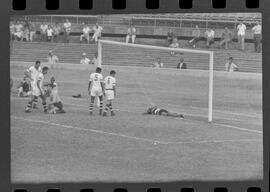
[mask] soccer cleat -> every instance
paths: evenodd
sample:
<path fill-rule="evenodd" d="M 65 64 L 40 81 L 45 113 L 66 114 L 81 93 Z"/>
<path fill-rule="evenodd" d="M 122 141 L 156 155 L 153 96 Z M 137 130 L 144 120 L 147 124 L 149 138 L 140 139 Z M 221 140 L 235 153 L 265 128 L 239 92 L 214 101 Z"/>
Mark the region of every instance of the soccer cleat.
<path fill-rule="evenodd" d="M 26 107 L 25 110 L 26 113 L 30 113 L 31 112 L 30 108 Z"/>
<path fill-rule="evenodd" d="M 180 113 L 178 117 L 183 118 L 185 117 L 181 114 Z"/>
<path fill-rule="evenodd" d="M 115 115 L 114 111 L 111 111 L 111 116 L 115 116 Z"/>

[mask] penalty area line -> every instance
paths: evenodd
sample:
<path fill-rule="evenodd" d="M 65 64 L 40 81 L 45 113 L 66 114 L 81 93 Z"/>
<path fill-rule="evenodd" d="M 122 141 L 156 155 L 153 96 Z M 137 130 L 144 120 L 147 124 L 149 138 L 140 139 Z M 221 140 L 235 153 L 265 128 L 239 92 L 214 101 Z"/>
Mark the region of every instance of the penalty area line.
<path fill-rule="evenodd" d="M 40 123 L 45 124 L 51 126 L 56 126 L 53 128 L 59 127 L 63 127 L 69 129 L 85 131 L 91 132 L 104 135 L 108 135 L 113 136 L 120 137 L 133 140 L 142 141 L 150 143 L 155 145 L 158 144 L 168 145 L 169 144 L 204 144 L 223 143 L 229 143 L 236 142 L 240 143 L 245 142 L 260 142 L 263 140 L 257 139 L 246 139 L 226 140 L 203 140 L 183 141 L 163 141 L 150 139 L 137 137 L 126 135 L 125 134 L 109 132 L 98 130 L 87 128 L 83 128 L 75 126 L 61 124 L 50 122 L 38 120 L 24 118 L 11 115 L 11 118 L 18 120 L 31 122 L 34 123 Z M 17 126 L 13 128 L 20 128 Z"/>

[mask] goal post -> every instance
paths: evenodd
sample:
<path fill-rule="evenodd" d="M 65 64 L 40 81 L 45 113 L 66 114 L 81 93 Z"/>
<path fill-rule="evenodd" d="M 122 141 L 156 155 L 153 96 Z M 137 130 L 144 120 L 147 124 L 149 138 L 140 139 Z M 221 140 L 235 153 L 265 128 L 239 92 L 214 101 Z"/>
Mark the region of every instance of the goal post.
<path fill-rule="evenodd" d="M 138 44 L 127 43 L 109 40 L 99 40 L 98 43 L 98 62 L 101 67 L 102 59 L 102 44 L 118 45 L 119 46 L 130 47 L 147 49 L 158 50 L 173 52 L 193 53 L 205 54 L 209 56 L 209 79 L 208 98 L 208 122 L 212 122 L 213 110 L 213 73 L 214 57 L 214 53 L 213 51 L 201 50 L 191 49 L 177 48 L 173 48 L 157 46 L 150 45 Z"/>

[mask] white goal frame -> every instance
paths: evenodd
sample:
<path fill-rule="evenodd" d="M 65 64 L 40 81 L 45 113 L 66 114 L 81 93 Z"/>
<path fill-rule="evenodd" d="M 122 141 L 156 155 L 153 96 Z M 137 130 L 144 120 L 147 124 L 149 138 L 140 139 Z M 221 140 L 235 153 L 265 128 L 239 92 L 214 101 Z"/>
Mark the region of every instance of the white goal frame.
<path fill-rule="evenodd" d="M 98 43 L 98 60 L 99 66 L 101 66 L 102 60 L 102 44 L 106 44 L 119 45 L 131 47 L 141 48 L 150 49 L 160 50 L 169 51 L 176 51 L 181 52 L 196 53 L 205 54 L 209 55 L 209 84 L 208 103 L 208 122 L 212 122 L 213 116 L 213 72 L 214 56 L 214 52 L 212 51 L 203 50 L 189 49 L 177 48 L 173 48 L 157 46 L 147 45 L 139 44 L 125 43 L 116 41 L 106 40 L 99 40 Z"/>

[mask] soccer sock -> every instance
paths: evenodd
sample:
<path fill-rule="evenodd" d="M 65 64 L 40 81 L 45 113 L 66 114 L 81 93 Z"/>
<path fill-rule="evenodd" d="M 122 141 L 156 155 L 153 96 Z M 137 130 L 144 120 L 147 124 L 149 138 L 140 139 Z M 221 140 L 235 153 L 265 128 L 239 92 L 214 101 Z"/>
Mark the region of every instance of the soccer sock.
<path fill-rule="evenodd" d="M 109 107 L 111 112 L 113 112 L 112 104 L 111 103 Z"/>
<path fill-rule="evenodd" d="M 46 103 L 47 102 L 44 102 L 42 103 L 44 111 L 46 112 L 48 109 Z"/>
<path fill-rule="evenodd" d="M 110 104 L 107 104 L 104 110 L 105 113 L 107 113 L 110 107 Z"/>
<path fill-rule="evenodd" d="M 91 102 L 90 104 L 89 111 L 91 114 L 93 111 L 93 107 L 94 103 Z"/>
<path fill-rule="evenodd" d="M 100 100 L 100 110 L 104 109 L 103 108 L 103 102 L 104 101 Z"/>
<path fill-rule="evenodd" d="M 38 101 L 38 99 L 35 95 L 32 101 L 32 106 L 30 107 L 36 106 Z"/>

